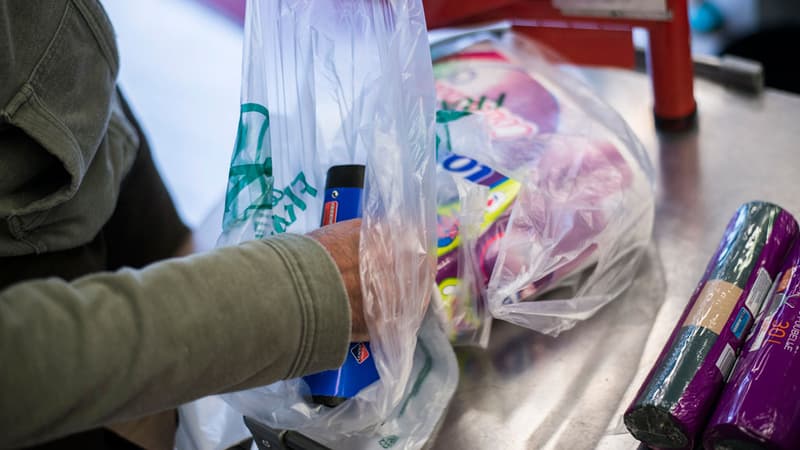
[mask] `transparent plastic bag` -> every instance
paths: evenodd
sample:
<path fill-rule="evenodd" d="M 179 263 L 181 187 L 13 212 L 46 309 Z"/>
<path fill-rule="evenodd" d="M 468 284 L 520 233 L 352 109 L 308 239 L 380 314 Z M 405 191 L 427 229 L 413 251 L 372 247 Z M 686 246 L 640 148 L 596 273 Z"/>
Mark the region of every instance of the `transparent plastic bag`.
<path fill-rule="evenodd" d="M 617 296 L 632 282 L 638 260 L 650 239 L 654 215 L 653 172 L 650 160 L 636 137 L 617 113 L 593 96 L 586 87 L 547 60 L 551 56 L 527 39 L 508 33 L 501 38 L 476 45 L 434 64 L 438 103 L 450 120 L 438 121 L 437 136 L 438 149 L 450 152 L 450 156 L 438 156 L 442 167 L 478 185 L 490 187 L 486 219 L 477 242 L 478 267 L 487 287 L 487 302 L 492 316 L 554 336 L 588 317 Z M 508 205 L 501 213 L 488 217 L 500 200 Z"/>
<path fill-rule="evenodd" d="M 220 245 L 287 232 L 303 233 L 319 227 L 326 170 L 333 165 L 358 164 L 366 165 L 360 251 L 361 280 L 371 348 L 380 379 L 334 409 L 311 402 L 307 382 L 297 379 L 222 396 L 238 411 L 277 429 L 291 429 L 335 443 L 370 434 L 385 422 L 401 403 L 416 365 L 415 354 L 420 328 L 429 303 L 434 272 L 435 226 L 434 91 L 432 69 L 422 6 L 420 0 L 314 0 L 247 1 L 241 120 L 232 161 Z M 420 413 L 429 421 L 438 421 L 450 397 L 437 396 L 437 406 Z M 451 377 L 431 377 L 454 385 L 430 388 L 452 393 L 455 383 Z M 424 442 L 427 436 L 413 435 L 407 442 Z M 419 335 L 443 333 L 437 326 Z"/>
<path fill-rule="evenodd" d="M 486 347 L 488 342 L 491 320 L 485 300 L 485 284 L 478 274 L 475 247 L 476 241 L 481 232 L 481 227 L 489 189 L 473 184 L 437 165 L 437 217 L 438 229 L 437 252 L 438 257 L 434 306 L 438 307 L 438 313 L 451 341 L 455 345 L 474 345 Z M 443 151 L 437 151 L 438 155 L 444 155 Z"/>
<path fill-rule="evenodd" d="M 334 449 L 346 449 L 379 450 L 383 448 L 402 449 L 418 449 L 424 447 L 442 424 L 448 406 L 458 384 L 459 367 L 454 353 L 439 320 L 430 311 L 423 322 L 414 351 L 413 366 L 409 382 L 405 384 L 400 402 L 377 424 L 353 433 L 340 433 L 335 428 L 340 423 L 338 419 L 328 422 L 331 428 L 315 427 L 304 427 L 302 431 L 304 435 L 318 443 Z M 275 394 L 268 392 L 275 385 L 256 389 L 264 395 L 252 395 L 252 391 L 245 391 L 226 396 L 231 403 L 236 405 L 237 410 L 245 413 L 250 417 L 257 417 L 267 424 L 274 421 L 261 417 L 265 413 L 264 398 L 271 398 Z M 284 400 L 287 408 L 293 400 L 297 406 L 300 399 Z"/>
<path fill-rule="evenodd" d="M 415 449 L 424 448 L 431 437 L 435 435 L 444 420 L 446 411 L 458 384 L 459 368 L 456 357 L 448 340 L 438 321 L 429 313 L 424 321 L 419 333 L 415 354 L 411 380 L 406 385 L 402 400 L 394 409 L 386 420 L 368 433 L 360 433 L 341 441 L 331 441 L 328 435 L 316 437 L 319 441 L 334 448 L 374 450 L 387 449 Z"/>

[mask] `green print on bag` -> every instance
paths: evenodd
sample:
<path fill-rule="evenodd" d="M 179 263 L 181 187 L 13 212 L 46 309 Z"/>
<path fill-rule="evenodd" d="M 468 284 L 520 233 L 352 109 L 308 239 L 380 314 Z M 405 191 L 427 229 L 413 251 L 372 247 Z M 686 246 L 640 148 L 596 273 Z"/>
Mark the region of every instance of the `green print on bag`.
<path fill-rule="evenodd" d="M 271 204 L 273 205 L 272 216 L 273 234 L 285 232 L 288 227 L 297 220 L 296 209 L 304 212 L 307 208 L 307 204 L 302 197 L 309 196 L 315 199 L 319 191 L 307 183 L 305 174 L 301 171 L 290 184 L 282 190 L 276 189 L 272 189 L 272 200 Z"/>
<path fill-rule="evenodd" d="M 379 445 L 384 449 L 388 449 L 392 447 L 399 441 L 399 437 L 395 435 L 393 435 L 383 438 L 379 441 Z"/>
<path fill-rule="evenodd" d="M 272 206 L 273 177 L 269 130 L 269 112 L 265 106 L 254 103 L 246 103 L 241 105 L 236 142 L 230 166 L 223 221 L 223 229 L 226 231 L 255 215 L 256 237 L 263 237 L 266 230 L 257 228 L 265 228 Z"/>
<path fill-rule="evenodd" d="M 452 148 L 450 135 L 450 131 L 448 123 L 455 121 L 463 117 L 471 115 L 471 112 L 448 110 L 436 110 L 436 121 L 437 127 L 435 139 L 435 145 L 436 159 L 438 159 L 440 145 L 444 145 L 447 149 L 448 153 L 452 152 Z M 440 136 L 440 132 L 444 134 L 444 136 Z"/>
<path fill-rule="evenodd" d="M 256 103 L 246 103 L 241 105 L 239 122 L 235 147 L 230 166 L 223 221 L 223 230 L 227 231 L 246 222 L 251 219 L 255 238 L 262 238 L 268 235 L 285 232 L 288 227 L 297 220 L 297 211 L 305 211 L 308 207 L 304 195 L 315 199 L 319 191 L 307 183 L 305 174 L 301 171 L 289 185 L 282 189 L 276 189 L 274 185 L 269 128 L 270 123 L 268 108 Z"/>

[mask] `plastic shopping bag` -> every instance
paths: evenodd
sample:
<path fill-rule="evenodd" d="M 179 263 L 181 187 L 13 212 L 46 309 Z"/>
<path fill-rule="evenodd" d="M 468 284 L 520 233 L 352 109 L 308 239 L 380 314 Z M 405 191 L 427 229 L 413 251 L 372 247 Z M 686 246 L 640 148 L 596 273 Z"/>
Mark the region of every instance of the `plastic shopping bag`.
<path fill-rule="evenodd" d="M 455 222 L 443 227 L 448 218 L 439 208 L 439 292 L 445 297 L 445 288 L 467 296 L 446 301 L 456 338 L 466 335 L 466 343 L 485 344 L 484 340 L 470 338 L 469 331 L 481 328 L 488 315 L 480 316 L 480 308 L 487 307 L 493 317 L 554 335 L 589 317 L 623 291 L 632 282 L 637 262 L 650 238 L 654 213 L 652 166 L 646 152 L 622 119 L 610 108 L 598 100 L 582 84 L 549 62 L 533 42 L 509 33 L 500 39 L 478 44 L 434 64 L 439 111 L 437 115 L 437 150 L 440 167 L 469 181 L 474 189 L 488 189 L 483 216 L 479 216 L 479 237 L 471 244 L 463 243 L 453 251 L 442 256 L 443 242 L 451 242 L 468 224 Z M 450 272 L 469 272 L 469 268 L 454 268 L 467 259 L 458 253 L 472 253 L 478 271 L 465 281 L 477 287 L 471 292 L 452 280 L 447 284 L 441 284 L 443 261 Z M 472 309 L 476 314 L 453 314 L 458 310 Z M 466 321 L 460 317 L 479 317 L 478 321 Z"/>
<path fill-rule="evenodd" d="M 327 168 L 348 163 L 366 166 L 360 252 L 365 315 L 370 335 L 371 350 L 380 379 L 359 392 L 356 396 L 333 408 L 310 402 L 309 388 L 303 379 L 290 380 L 222 396 L 237 411 L 276 429 L 293 429 L 336 448 L 352 448 L 388 438 L 394 448 L 419 448 L 433 431 L 455 389 L 455 359 L 446 343 L 445 334 L 434 320 L 423 322 L 434 282 L 435 218 L 434 94 L 433 75 L 421 0 L 266 0 L 247 2 L 241 115 L 236 147 L 232 158 L 220 246 L 283 232 L 305 233 L 319 226 L 322 209 L 322 195 Z M 435 365 L 424 356 L 423 347 L 439 355 Z M 415 399 L 420 389 L 433 393 L 421 404 Z M 425 383 L 411 380 L 424 372 Z M 409 403 L 416 404 L 413 414 L 407 412 Z"/>
<path fill-rule="evenodd" d="M 423 449 L 441 425 L 458 383 L 459 367 L 449 341 L 441 326 L 442 322 L 429 312 L 423 322 L 418 336 L 410 379 L 406 385 L 400 402 L 379 425 L 347 436 L 330 433 L 319 435 L 312 431 L 305 436 L 331 448 L 372 450 L 391 449 Z M 225 450 L 245 440 L 251 436 L 242 419 L 243 414 L 253 417 L 264 411 L 263 397 L 250 390 L 235 394 L 236 398 L 233 402 L 239 409 L 234 409 L 219 396 L 206 397 L 182 406 L 179 410 L 180 424 L 176 437 L 176 448 L 183 450 Z M 258 390 L 272 389 L 268 386 Z"/>
<path fill-rule="evenodd" d="M 418 449 L 424 447 L 442 424 L 447 407 L 454 394 L 458 383 L 459 369 L 455 354 L 439 322 L 432 314 L 428 314 L 421 327 L 415 352 L 411 379 L 407 383 L 400 403 L 393 409 L 388 418 L 375 428 L 367 432 L 358 433 L 341 440 L 331 440 L 329 433 L 315 437 L 318 441 L 333 448 L 375 450 L 388 449 Z"/>
<path fill-rule="evenodd" d="M 440 163 L 437 167 L 437 221 L 438 229 L 437 252 L 438 257 L 434 305 L 452 343 L 456 345 L 470 345 L 475 344 L 485 347 L 488 343 L 491 319 L 483 297 L 484 287 L 477 268 L 478 261 L 476 253 L 462 250 L 474 248 L 481 231 L 481 227 L 488 194 L 488 188 L 472 183 L 456 174 L 445 170 Z"/>

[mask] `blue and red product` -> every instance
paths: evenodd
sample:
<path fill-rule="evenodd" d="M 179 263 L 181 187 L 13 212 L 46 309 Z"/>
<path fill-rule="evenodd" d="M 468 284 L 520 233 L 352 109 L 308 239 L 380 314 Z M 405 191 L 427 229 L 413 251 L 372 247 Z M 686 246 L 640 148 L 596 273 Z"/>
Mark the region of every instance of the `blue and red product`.
<path fill-rule="evenodd" d="M 337 406 L 346 400 L 353 397 L 362 389 L 378 380 L 379 376 L 374 361 L 369 342 L 351 342 L 344 364 L 336 370 L 323 371 L 303 378 L 309 386 L 314 402 L 331 407 Z M 365 165 L 341 165 L 332 167 L 327 171 L 321 227 L 337 222 L 362 217 L 362 195 L 364 183 Z"/>

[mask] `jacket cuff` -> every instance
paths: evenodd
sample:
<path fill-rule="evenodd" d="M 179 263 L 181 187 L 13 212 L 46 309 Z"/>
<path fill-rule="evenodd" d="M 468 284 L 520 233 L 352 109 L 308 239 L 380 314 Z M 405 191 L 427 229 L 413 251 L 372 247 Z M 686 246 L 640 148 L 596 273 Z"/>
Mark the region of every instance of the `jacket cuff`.
<path fill-rule="evenodd" d="M 300 302 L 301 316 L 301 338 L 295 360 L 291 367 L 287 378 L 291 378 L 340 367 L 345 359 L 350 338 L 351 318 L 348 295 L 339 271 L 332 258 L 324 247 L 314 239 L 302 235 L 282 234 L 262 241 L 282 256 L 285 261 Z"/>

